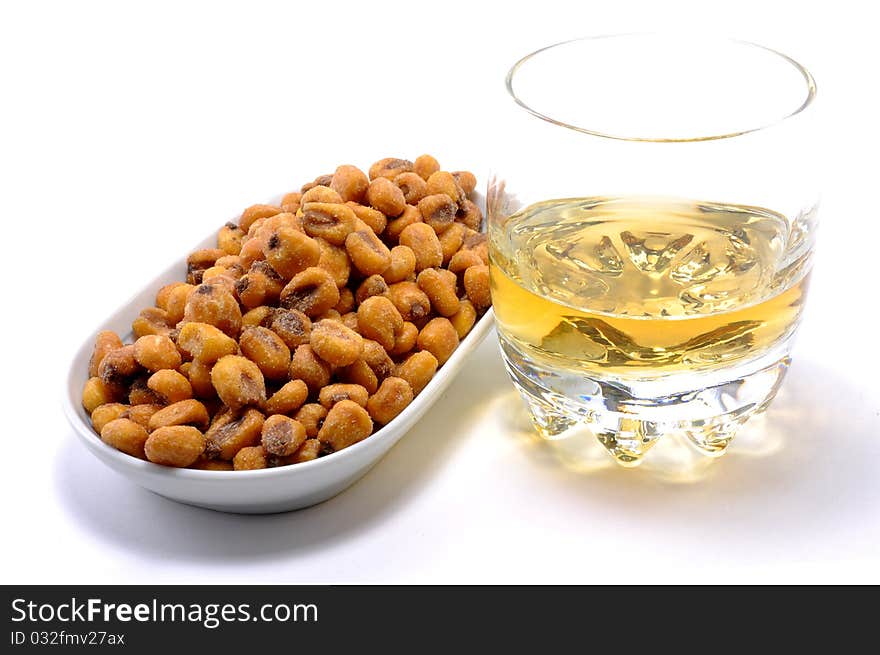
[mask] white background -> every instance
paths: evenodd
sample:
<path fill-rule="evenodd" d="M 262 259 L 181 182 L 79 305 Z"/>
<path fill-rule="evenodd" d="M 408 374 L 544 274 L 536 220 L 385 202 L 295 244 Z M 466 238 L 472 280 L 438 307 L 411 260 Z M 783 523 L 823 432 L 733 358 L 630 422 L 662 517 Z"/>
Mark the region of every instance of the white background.
<path fill-rule="evenodd" d="M 880 582 L 880 410 L 877 252 L 878 54 L 874 22 L 855 2 L 527 2 L 240 3 L 82 2 L 5 2 L 0 12 L 0 222 L 3 227 L 2 416 L 0 583 L 112 582 L 225 583 L 266 582 Z M 501 365 L 494 338 L 487 340 L 452 389 L 380 464 L 350 490 L 321 506 L 292 514 L 258 517 L 224 515 L 178 505 L 136 487 L 104 467 L 80 446 L 61 414 L 60 398 L 69 358 L 98 322 L 188 247 L 245 206 L 349 161 L 365 166 L 381 156 L 434 152 L 445 166 L 483 168 L 494 161 L 481 144 L 493 121 L 484 99 L 501 92 L 501 80 L 512 60 L 542 45 L 580 35 L 670 28 L 721 33 L 771 45 L 802 61 L 818 79 L 824 133 L 816 135 L 815 166 L 825 167 L 820 247 L 810 301 L 787 385 L 764 422 L 764 442 L 736 447 L 695 484 L 674 484 L 649 472 L 602 467 L 590 473 L 568 469 L 558 453 L 534 443 Z"/>

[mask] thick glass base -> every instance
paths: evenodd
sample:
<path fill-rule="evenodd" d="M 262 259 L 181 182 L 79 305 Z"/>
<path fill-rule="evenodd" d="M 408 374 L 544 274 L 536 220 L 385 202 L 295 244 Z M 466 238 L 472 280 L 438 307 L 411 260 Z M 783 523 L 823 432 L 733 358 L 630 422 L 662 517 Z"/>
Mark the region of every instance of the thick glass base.
<path fill-rule="evenodd" d="M 547 439 L 561 439 L 586 426 L 618 463 L 624 466 L 637 466 L 661 437 L 669 435 L 683 437 L 705 456 L 716 457 L 724 453 L 739 428 L 752 416 L 766 409 L 778 390 L 789 364 L 790 341 L 786 340 L 757 358 L 715 371 L 676 373 L 649 380 L 626 380 L 618 378 L 597 378 L 548 366 L 533 360 L 518 350 L 503 334 L 499 334 L 502 351 L 508 372 L 523 398 L 532 421 L 541 435 Z"/>

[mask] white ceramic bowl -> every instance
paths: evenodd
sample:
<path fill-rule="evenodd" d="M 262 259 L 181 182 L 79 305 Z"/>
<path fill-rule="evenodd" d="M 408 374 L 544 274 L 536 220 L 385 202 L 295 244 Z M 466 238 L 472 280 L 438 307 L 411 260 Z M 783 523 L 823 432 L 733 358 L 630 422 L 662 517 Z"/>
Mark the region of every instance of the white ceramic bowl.
<path fill-rule="evenodd" d="M 220 511 L 243 513 L 270 513 L 294 510 L 319 503 L 341 492 L 360 478 L 385 455 L 424 414 L 440 396 L 492 327 L 493 315 L 491 309 L 479 320 L 448 361 L 444 364 L 426 387 L 398 417 L 366 439 L 339 452 L 311 461 L 290 466 L 251 471 L 209 471 L 169 468 L 132 457 L 105 444 L 93 430 L 88 416 L 81 404 L 82 386 L 87 379 L 88 363 L 93 346 L 94 334 L 77 351 L 71 364 L 63 403 L 66 416 L 83 444 L 106 465 L 143 487 L 172 500 Z M 185 255 L 155 279 L 110 317 L 97 326 L 95 332 L 106 329 L 115 331 L 125 340 L 131 337 L 131 322 L 143 308 L 154 305 L 156 291 L 165 284 L 185 279 L 186 261 Z M 192 249 L 214 247 L 216 238 L 213 234 Z M 280 202 L 279 196 L 268 202 Z"/>

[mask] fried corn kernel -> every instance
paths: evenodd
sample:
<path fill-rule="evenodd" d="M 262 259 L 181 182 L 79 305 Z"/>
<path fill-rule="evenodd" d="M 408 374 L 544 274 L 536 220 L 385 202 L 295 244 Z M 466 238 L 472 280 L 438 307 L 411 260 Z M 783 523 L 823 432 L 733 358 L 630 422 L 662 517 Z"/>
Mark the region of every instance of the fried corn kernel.
<path fill-rule="evenodd" d="M 460 203 L 459 210 L 456 215 L 455 220 L 469 228 L 475 230 L 480 230 L 482 224 L 483 216 L 482 212 L 476 204 L 470 200 L 466 199 Z"/>
<path fill-rule="evenodd" d="M 485 233 L 470 231 L 466 235 L 462 245 L 462 250 L 472 251 L 479 255 L 483 264 L 488 264 L 488 249 L 487 236 Z"/>
<path fill-rule="evenodd" d="M 224 272 L 216 275 L 213 274 L 213 271 L 217 270 L 216 267 L 205 272 L 206 276 L 203 281 L 203 283 L 221 288 L 229 293 L 235 298 L 237 298 L 237 285 L 241 276 L 234 276 L 224 270 Z M 274 298 L 273 301 L 277 301 L 277 292 Z M 268 292 L 265 299 L 269 300 Z M 266 286 L 268 290 L 269 285 Z"/>
<path fill-rule="evenodd" d="M 369 395 L 369 393 L 365 387 L 357 384 L 336 383 L 328 385 L 321 389 L 319 396 L 319 400 L 320 404 L 329 410 L 337 403 L 344 400 L 350 400 L 365 408 Z"/>
<path fill-rule="evenodd" d="M 241 250 L 243 240 L 245 235 L 245 231 L 235 223 L 229 222 L 222 227 L 218 233 L 217 240 L 218 248 L 222 250 L 229 255 L 238 255 Z"/>
<path fill-rule="evenodd" d="M 401 232 L 399 240 L 400 244 L 409 247 L 413 252 L 416 258 L 416 272 L 429 268 L 442 266 L 443 254 L 439 239 L 434 229 L 424 223 L 415 223 L 408 226 Z"/>
<path fill-rule="evenodd" d="M 204 404 L 194 399 L 187 399 L 167 406 L 152 415 L 149 422 L 149 428 L 151 432 L 161 427 L 177 425 L 192 425 L 207 429 L 209 422 L 209 417 L 207 409 Z"/>
<path fill-rule="evenodd" d="M 286 281 L 267 261 L 261 260 L 252 263 L 248 271 L 248 275 L 262 275 L 265 279 L 265 287 L 268 300 L 273 303 L 277 301 Z"/>
<path fill-rule="evenodd" d="M 344 326 L 341 322 L 332 320 L 321 320 L 314 324 L 310 336 L 310 345 L 315 354 L 324 361 L 334 366 L 346 366 L 351 364 L 359 358 L 363 351 L 363 340 L 360 334 Z"/>
<path fill-rule="evenodd" d="M 332 174 L 324 174 L 316 177 L 312 182 L 304 184 L 301 188 L 301 192 L 304 193 L 316 186 L 329 186 L 332 180 Z"/>
<path fill-rule="evenodd" d="M 217 267 L 224 267 L 230 275 L 239 276 L 245 272 L 240 256 L 236 255 L 225 255 L 217 260 L 214 265 Z"/>
<path fill-rule="evenodd" d="M 214 362 L 209 363 L 196 359 L 188 364 L 182 365 L 181 370 L 185 366 L 187 367 L 185 374 L 188 378 L 192 387 L 194 395 L 199 398 L 208 399 L 217 396 L 211 378 L 211 370 Z"/>
<path fill-rule="evenodd" d="M 343 247 L 336 246 L 320 238 L 314 239 L 318 244 L 321 251 L 320 257 L 317 267 L 326 271 L 331 276 L 338 288 L 343 288 L 348 282 L 351 269 L 350 263 L 347 252 Z"/>
<path fill-rule="evenodd" d="M 402 213 L 407 205 L 404 195 L 400 188 L 394 184 L 391 180 L 384 177 L 380 177 L 371 181 L 366 196 L 369 205 L 390 217 L 397 217 Z"/>
<path fill-rule="evenodd" d="M 163 402 L 162 398 L 147 386 L 147 377 L 141 376 L 134 379 L 130 386 L 128 396 L 128 404 L 134 406 L 144 404 L 160 404 Z"/>
<path fill-rule="evenodd" d="M 231 293 L 235 292 L 235 285 L 238 278 L 221 266 L 214 266 L 205 270 L 202 277 L 202 282 L 204 283 L 222 287 Z"/>
<path fill-rule="evenodd" d="M 416 259 L 412 250 L 407 246 L 397 245 L 390 250 L 390 265 L 382 272 L 382 276 L 389 285 L 402 281 L 412 279 L 415 273 Z"/>
<path fill-rule="evenodd" d="M 395 177 L 393 181 L 396 186 L 400 189 L 407 204 L 414 205 L 418 203 L 421 199 L 425 197 L 427 190 L 427 185 L 424 179 L 414 172 L 405 172 Z"/>
<path fill-rule="evenodd" d="M 412 402 L 414 394 L 408 382 L 398 377 L 389 377 L 384 380 L 379 388 L 367 401 L 366 408 L 372 420 L 381 425 L 387 425 L 397 416 Z"/>
<path fill-rule="evenodd" d="M 459 339 L 457 331 L 451 322 L 446 317 L 439 317 L 431 320 L 419 332 L 417 344 L 420 349 L 429 352 L 434 355 L 441 366 L 448 360 L 459 344 Z"/>
<path fill-rule="evenodd" d="M 444 194 L 448 196 L 457 207 L 466 197 L 462 188 L 451 173 L 444 171 L 437 171 L 430 176 L 426 182 L 427 191 L 427 195 Z"/>
<path fill-rule="evenodd" d="M 267 454 L 262 446 L 249 446 L 241 449 L 233 458 L 233 470 L 239 471 L 242 470 L 258 470 L 268 468 L 268 461 Z"/>
<path fill-rule="evenodd" d="M 453 171 L 451 174 L 467 196 L 471 194 L 476 190 L 477 180 L 473 173 L 468 171 Z"/>
<path fill-rule="evenodd" d="M 458 208 L 456 204 L 448 195 L 442 193 L 425 196 L 418 203 L 418 207 L 423 219 L 423 222 L 428 225 L 439 235 L 448 229 L 454 222 Z"/>
<path fill-rule="evenodd" d="M 201 284 L 196 288 L 187 301 L 184 313 L 184 321 L 189 322 L 207 323 L 215 326 L 231 337 L 237 337 L 241 327 L 241 311 L 238 303 L 233 295 L 225 289 L 206 284 Z"/>
<path fill-rule="evenodd" d="M 238 350 L 238 345 L 235 340 L 213 325 L 197 322 L 192 322 L 183 324 L 178 335 L 177 343 L 180 349 L 195 359 L 206 364 L 212 364 L 224 356 L 235 354 Z"/>
<path fill-rule="evenodd" d="M 291 464 L 302 463 L 307 461 L 311 461 L 319 457 L 322 447 L 321 442 L 315 438 L 305 440 L 303 443 L 291 458 Z"/>
<path fill-rule="evenodd" d="M 430 298 L 419 288 L 418 283 L 407 281 L 390 285 L 388 292 L 388 297 L 397 309 L 404 321 L 415 322 L 428 316 L 431 310 Z"/>
<path fill-rule="evenodd" d="M 136 339 L 146 335 L 168 335 L 171 331 L 171 324 L 168 318 L 168 314 L 164 310 L 153 307 L 142 310 L 139 315 L 132 323 L 132 331 Z"/>
<path fill-rule="evenodd" d="M 317 264 L 320 258 L 320 249 L 317 243 L 307 235 L 288 226 L 283 226 L 276 229 L 268 238 L 263 250 L 268 263 L 283 279 L 288 280 L 298 273 Z"/>
<path fill-rule="evenodd" d="M 228 278 L 232 279 L 232 274 L 223 266 L 215 264 L 215 265 L 205 269 L 202 279 L 203 283 L 211 283 L 217 281 L 225 286 L 228 282 L 223 278 Z"/>
<path fill-rule="evenodd" d="M 334 245 L 342 245 L 348 235 L 355 227 L 355 221 L 356 217 L 352 208 L 344 204 L 321 202 L 311 202 L 303 204 L 303 226 L 306 233 L 312 237 L 319 237 Z"/>
<path fill-rule="evenodd" d="M 354 294 L 351 289 L 346 287 L 340 290 L 340 299 L 336 306 L 333 309 L 343 315 L 352 311 L 355 307 L 355 299 Z"/>
<path fill-rule="evenodd" d="M 263 251 L 264 241 L 256 238 L 251 238 L 244 241 L 240 255 L 242 266 L 248 269 L 254 262 L 265 259 L 265 255 Z"/>
<path fill-rule="evenodd" d="M 366 338 L 378 342 L 384 348 L 390 351 L 394 346 L 396 333 L 403 327 L 404 320 L 394 303 L 386 297 L 377 295 L 366 299 L 359 305 L 357 312 L 359 333 Z"/>
<path fill-rule="evenodd" d="M 315 354 L 311 345 L 306 344 L 298 347 L 293 354 L 289 371 L 290 378 L 302 380 L 312 393 L 317 393 L 321 388 L 329 383 L 331 375 L 331 366 Z"/>
<path fill-rule="evenodd" d="M 468 299 L 460 301 L 459 311 L 448 317 L 458 335 L 460 340 L 464 338 L 470 331 L 473 327 L 476 321 L 476 311 L 473 305 Z"/>
<path fill-rule="evenodd" d="M 100 365 L 106 355 L 112 351 L 123 347 L 123 342 L 115 332 L 107 330 L 98 333 L 93 351 L 89 361 L 88 371 L 89 377 L 97 377 Z"/>
<path fill-rule="evenodd" d="M 410 225 L 423 222 L 423 219 L 417 206 L 407 205 L 404 209 L 403 213 L 398 217 L 389 221 L 383 235 L 390 242 L 395 243 L 399 241 L 400 236 L 404 229 Z"/>
<path fill-rule="evenodd" d="M 312 439 L 316 438 L 326 416 L 329 411 L 321 405 L 316 403 L 310 403 L 302 406 L 299 411 L 295 414 L 294 419 L 305 427 L 307 436 Z"/>
<path fill-rule="evenodd" d="M 235 294 L 240 302 L 245 308 L 250 309 L 266 304 L 276 303 L 286 280 L 267 262 L 263 260 L 259 260 L 252 263 L 248 272 L 237 280 L 234 285 Z"/>
<path fill-rule="evenodd" d="M 280 304 L 282 308 L 300 311 L 310 317 L 315 317 L 321 315 L 338 303 L 340 298 L 339 290 L 335 281 L 327 271 L 318 267 L 310 267 L 298 274 L 285 286 L 280 295 Z"/>
<path fill-rule="evenodd" d="M 372 228 L 366 223 L 359 218 L 356 217 L 355 224 L 353 232 L 361 231 L 366 232 L 372 232 Z"/>
<path fill-rule="evenodd" d="M 304 426 L 295 420 L 283 415 L 268 416 L 263 425 L 261 435 L 262 447 L 270 454 L 283 457 L 293 455 L 306 439 L 306 431 Z"/>
<path fill-rule="evenodd" d="M 161 309 L 167 309 L 167 304 L 173 290 L 179 287 L 186 286 L 192 286 L 182 282 L 172 282 L 161 287 L 158 291 L 155 298 L 155 306 Z"/>
<path fill-rule="evenodd" d="M 357 167 L 350 165 L 340 165 L 335 171 L 330 183 L 330 188 L 334 190 L 346 202 L 351 201 L 356 202 L 360 202 L 363 198 L 369 185 L 369 180 L 366 174 Z"/>
<path fill-rule="evenodd" d="M 354 202 L 346 202 L 347 206 L 351 207 L 357 218 L 365 223 L 375 234 L 379 235 L 383 233 L 387 225 L 387 217 L 379 210 Z"/>
<path fill-rule="evenodd" d="M 334 451 L 338 451 L 357 443 L 370 436 L 373 428 L 372 420 L 364 407 L 351 400 L 342 400 L 334 405 L 329 411 L 318 433 L 317 437 L 321 442 L 330 446 Z"/>
<path fill-rule="evenodd" d="M 134 457 L 145 458 L 145 444 L 150 436 L 144 427 L 128 419 L 120 418 L 107 422 L 100 431 L 101 440 L 113 447 Z"/>
<path fill-rule="evenodd" d="M 218 258 L 223 256 L 228 253 L 218 248 L 213 249 L 202 249 L 192 252 L 187 259 L 187 282 L 191 284 L 201 284 L 204 270 L 211 267 Z"/>
<path fill-rule="evenodd" d="M 328 186 L 322 185 L 317 185 L 303 193 L 301 200 L 302 206 L 312 202 L 338 204 L 345 202 L 345 199 L 339 193 Z"/>
<path fill-rule="evenodd" d="M 440 170 L 440 165 L 434 157 L 428 154 L 423 154 L 416 158 L 413 169 L 415 173 L 419 175 L 422 179 L 427 181 L 432 174 Z"/>
<path fill-rule="evenodd" d="M 109 352 L 104 356 L 98 368 L 98 377 L 109 387 L 118 387 L 126 385 L 141 369 L 135 357 L 135 350 L 134 345 L 127 345 Z"/>
<path fill-rule="evenodd" d="M 307 315 L 297 309 L 275 309 L 263 324 L 277 334 L 292 352 L 299 346 L 310 342 L 311 321 Z"/>
<path fill-rule="evenodd" d="M 214 418 L 209 429 L 205 434 L 206 440 L 205 454 L 209 457 L 229 461 L 243 448 L 253 446 L 260 442 L 262 428 L 265 418 L 261 412 L 253 408 L 249 408 L 240 414 L 235 413 L 228 409 L 218 413 Z"/>
<path fill-rule="evenodd" d="M 315 322 L 323 320 L 331 320 L 341 322 L 342 320 L 341 314 L 337 311 L 335 309 L 331 308 L 321 315 L 315 318 Z"/>
<path fill-rule="evenodd" d="M 272 205 L 259 204 L 248 207 L 241 215 L 238 224 L 241 230 L 247 233 L 250 228 L 255 221 L 261 218 L 268 218 L 282 212 L 282 208 Z"/>
<path fill-rule="evenodd" d="M 232 462 L 216 459 L 206 459 L 204 455 L 188 468 L 199 470 L 210 471 L 230 471 L 234 470 Z"/>
<path fill-rule="evenodd" d="M 254 223 L 251 227 L 246 238 L 246 242 L 252 239 L 258 239 L 262 245 L 272 232 L 281 227 L 289 227 L 302 232 L 302 226 L 300 218 L 295 213 L 287 212 L 282 212 L 272 217 L 261 219 Z"/>
<path fill-rule="evenodd" d="M 215 263 L 215 268 L 220 267 L 224 269 L 226 273 L 234 278 L 236 278 L 245 272 L 245 268 L 239 255 L 225 255 L 217 260 Z"/>
<path fill-rule="evenodd" d="M 403 159 L 388 157 L 375 162 L 369 167 L 369 177 L 371 181 L 380 178 L 386 178 L 390 181 L 401 173 L 413 171 L 414 166 L 413 162 Z"/>
<path fill-rule="evenodd" d="M 362 282 L 355 293 L 355 300 L 359 305 L 363 303 L 369 298 L 379 296 L 387 296 L 390 287 L 380 275 L 371 275 Z"/>
<path fill-rule="evenodd" d="M 204 248 L 192 252 L 187 258 L 187 270 L 188 274 L 193 273 L 202 272 L 214 266 L 216 260 L 228 254 L 222 248 Z"/>
<path fill-rule="evenodd" d="M 120 417 L 132 420 L 146 429 L 149 429 L 149 419 L 164 406 L 157 404 L 139 404 L 128 408 Z"/>
<path fill-rule="evenodd" d="M 255 308 L 269 302 L 269 282 L 265 275 L 258 273 L 247 273 L 239 278 L 236 282 L 235 287 L 235 294 L 242 306 L 247 309 Z"/>
<path fill-rule="evenodd" d="M 487 265 L 470 266 L 464 273 L 464 287 L 468 298 L 477 310 L 487 309 L 491 304 L 489 273 L 489 269 Z"/>
<path fill-rule="evenodd" d="M 403 362 L 396 367 L 395 375 L 408 383 L 412 389 L 414 395 L 419 394 L 433 377 L 438 367 L 438 360 L 430 351 L 420 351 L 411 355 Z"/>
<path fill-rule="evenodd" d="M 404 322 L 402 328 L 396 334 L 394 347 L 388 353 L 394 356 L 401 356 L 406 354 L 413 350 L 417 342 L 419 331 L 415 324 L 408 322 Z"/>
<path fill-rule="evenodd" d="M 183 319 L 186 305 L 190 297 L 195 290 L 195 286 L 188 284 L 181 284 L 170 291 L 164 307 L 169 325 L 175 325 Z"/>
<path fill-rule="evenodd" d="M 206 444 L 205 436 L 196 427 L 180 425 L 157 428 L 150 433 L 143 446 L 147 459 L 158 464 L 175 467 L 187 467 L 196 462 L 205 450 Z"/>
<path fill-rule="evenodd" d="M 291 192 L 282 197 L 281 208 L 283 212 L 291 213 L 295 214 L 301 205 L 302 193 L 300 192 Z"/>
<path fill-rule="evenodd" d="M 95 408 L 91 413 L 91 423 L 96 432 L 100 434 L 104 426 L 112 421 L 122 417 L 125 412 L 129 409 L 129 406 L 121 403 L 106 403 Z"/>
<path fill-rule="evenodd" d="M 344 245 L 352 263 L 360 273 L 367 276 L 380 274 L 384 272 L 391 263 L 391 254 L 389 249 L 371 229 L 349 233 Z"/>
<path fill-rule="evenodd" d="M 147 370 L 153 372 L 165 369 L 176 369 L 182 362 L 180 354 L 174 342 L 166 336 L 152 335 L 139 337 L 134 344 L 134 355 L 137 362 Z"/>
<path fill-rule="evenodd" d="M 266 393 L 264 377 L 259 367 L 253 362 L 245 357 L 234 355 L 227 355 L 218 360 L 211 370 L 211 381 L 218 396 L 224 404 L 235 411 L 249 405 L 260 405 L 266 401 Z"/>
<path fill-rule="evenodd" d="M 380 381 L 393 374 L 395 369 L 395 364 L 384 347 L 377 342 L 369 339 L 364 339 L 364 348 L 363 359 L 374 373 L 379 381 Z"/>
<path fill-rule="evenodd" d="M 274 310 L 274 308 L 266 305 L 261 305 L 250 310 L 243 315 L 242 320 L 242 324 L 243 328 L 247 326 L 257 326 L 262 325 L 266 322 L 270 321 Z"/>
<path fill-rule="evenodd" d="M 243 241 L 243 245 L 254 240 L 260 242 L 261 246 L 265 236 L 264 227 L 268 225 L 273 227 L 273 228 L 278 226 L 278 222 L 272 217 L 266 218 L 265 217 L 256 220 L 247 231 Z M 270 218 L 274 220 L 270 222 Z M 242 256 L 241 252 L 238 256 Z"/>
<path fill-rule="evenodd" d="M 349 366 L 339 368 L 336 372 L 337 378 L 343 382 L 361 386 L 370 394 L 374 393 L 378 387 L 378 380 L 375 374 L 363 358 L 360 358 Z"/>
<path fill-rule="evenodd" d="M 243 355 L 257 364 L 266 379 L 277 380 L 287 378 L 290 361 L 290 350 L 279 336 L 268 328 L 257 326 L 244 329 L 240 337 L 239 344 Z"/>
<path fill-rule="evenodd" d="M 270 235 L 276 230 L 281 227 L 288 227 L 302 232 L 301 221 L 296 214 L 288 212 L 282 212 L 267 218 L 262 218 L 254 222 L 245 238 L 244 244 L 255 239 L 263 246 Z"/>
<path fill-rule="evenodd" d="M 453 256 L 460 251 L 464 238 L 466 229 L 464 225 L 455 222 L 438 236 L 443 254 L 443 266 L 448 266 Z"/>
<path fill-rule="evenodd" d="M 464 271 L 472 266 L 482 265 L 483 261 L 480 257 L 478 253 L 472 250 L 458 250 L 451 258 L 448 264 L 448 270 L 456 275 L 464 273 Z"/>
<path fill-rule="evenodd" d="M 456 313 L 459 309 L 460 302 L 456 291 L 457 279 L 454 273 L 440 268 L 428 268 L 419 273 L 417 280 L 418 286 L 428 297 L 435 312 L 441 316 L 448 317 Z"/>
<path fill-rule="evenodd" d="M 351 311 L 342 315 L 340 320 L 344 325 L 350 329 L 357 331 L 358 330 L 357 315 L 356 311 Z"/>
<path fill-rule="evenodd" d="M 148 378 L 147 383 L 148 388 L 158 395 L 163 402 L 172 405 L 184 400 L 191 399 L 193 395 L 193 389 L 188 379 L 182 374 L 175 370 L 163 369 L 154 373 Z"/>
<path fill-rule="evenodd" d="M 267 400 L 265 407 L 267 415 L 280 414 L 290 414 L 296 411 L 304 404 L 308 397 L 309 391 L 305 382 L 299 378 L 286 383 Z"/>

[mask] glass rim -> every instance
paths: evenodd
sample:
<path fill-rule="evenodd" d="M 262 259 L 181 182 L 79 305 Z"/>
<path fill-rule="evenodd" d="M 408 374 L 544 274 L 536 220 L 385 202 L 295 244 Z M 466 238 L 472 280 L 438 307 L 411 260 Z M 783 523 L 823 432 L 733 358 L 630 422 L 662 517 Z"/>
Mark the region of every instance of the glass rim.
<path fill-rule="evenodd" d="M 679 38 L 683 35 L 672 32 L 631 32 L 585 36 L 558 42 L 545 46 L 523 56 L 509 69 L 505 78 L 505 86 L 508 93 L 517 105 L 538 118 L 555 125 L 593 136 L 621 141 L 656 143 L 683 143 L 721 140 L 761 131 L 778 125 L 800 114 L 810 106 L 816 98 L 817 86 L 813 76 L 808 69 L 793 58 L 775 49 L 750 41 L 727 37 L 715 36 L 703 37 L 721 43 L 741 45 L 759 49 L 776 56 L 788 63 L 803 77 L 806 87 L 806 96 L 799 106 L 785 115 L 753 127 L 716 134 L 681 137 L 650 137 L 615 134 L 572 124 L 536 110 L 518 96 L 514 88 L 514 78 L 521 67 L 526 63 L 542 53 L 558 47 L 585 41 L 608 39 L 626 37 L 646 37 Z"/>

